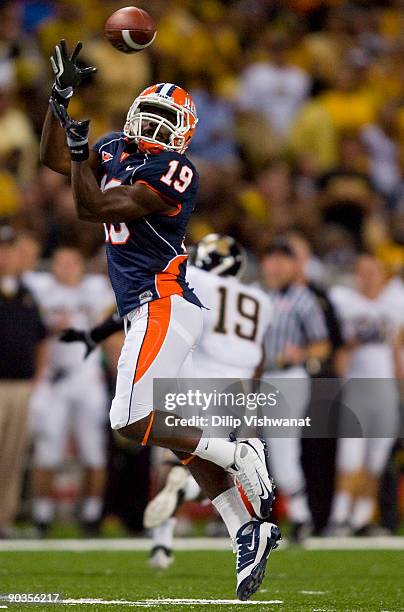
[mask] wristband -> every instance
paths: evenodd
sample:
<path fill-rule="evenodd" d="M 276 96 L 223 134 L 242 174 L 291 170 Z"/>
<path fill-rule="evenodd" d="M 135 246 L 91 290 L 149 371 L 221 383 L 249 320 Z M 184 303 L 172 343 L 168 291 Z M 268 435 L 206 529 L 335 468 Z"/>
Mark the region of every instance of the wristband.
<path fill-rule="evenodd" d="M 51 92 L 51 96 L 60 104 L 67 108 L 71 98 L 73 94 L 73 87 L 68 87 L 64 89 L 59 89 L 54 82 Z"/>
<path fill-rule="evenodd" d="M 68 132 L 67 135 L 67 143 L 70 150 L 71 157 L 72 161 L 76 161 L 79 162 L 87 160 L 89 156 L 88 136 L 82 136 L 82 140 L 79 140 L 76 138 L 81 136 L 78 133 L 74 139 L 70 137 Z"/>
<path fill-rule="evenodd" d="M 68 138 L 68 144 L 71 156 L 71 160 L 78 162 L 86 161 L 89 157 L 89 146 L 87 141 L 80 143 L 74 143 L 70 144 Z"/>

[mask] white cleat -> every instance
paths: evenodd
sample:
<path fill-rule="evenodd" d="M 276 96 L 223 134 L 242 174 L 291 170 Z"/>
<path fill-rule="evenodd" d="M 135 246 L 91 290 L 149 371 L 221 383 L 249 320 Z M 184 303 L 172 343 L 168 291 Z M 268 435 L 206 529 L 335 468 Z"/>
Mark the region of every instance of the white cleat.
<path fill-rule="evenodd" d="M 174 560 L 171 550 L 168 549 L 162 546 L 158 546 L 153 548 L 149 559 L 149 565 L 155 569 L 164 570 L 168 569 L 170 567 Z"/>
<path fill-rule="evenodd" d="M 254 510 L 256 516 L 261 519 L 267 519 L 270 514 L 274 497 L 274 483 L 268 472 L 266 447 L 264 442 L 256 438 L 237 442 L 235 454 L 235 465 L 229 470 L 235 475 L 236 479 L 243 489 Z"/>
<path fill-rule="evenodd" d="M 157 527 L 171 517 L 174 513 L 178 505 L 182 498 L 184 489 L 188 479 L 188 473 L 187 469 L 181 466 L 174 466 L 168 474 L 166 483 L 164 487 L 148 504 L 145 510 L 143 520 L 144 527 L 148 529 Z"/>

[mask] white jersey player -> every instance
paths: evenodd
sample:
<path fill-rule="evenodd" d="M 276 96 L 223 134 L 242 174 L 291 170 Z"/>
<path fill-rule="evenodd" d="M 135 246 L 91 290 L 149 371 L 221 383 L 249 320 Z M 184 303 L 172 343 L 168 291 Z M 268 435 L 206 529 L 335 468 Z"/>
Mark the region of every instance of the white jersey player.
<path fill-rule="evenodd" d="M 197 292 L 206 309 L 203 310 L 203 331 L 200 340 L 193 353 L 193 378 L 244 379 L 252 379 L 257 368 L 262 361 L 263 353 L 262 343 L 264 335 L 271 321 L 272 311 L 271 301 L 265 293 L 257 287 L 244 284 L 239 279 L 244 273 L 246 256 L 242 247 L 231 237 L 213 234 L 207 236 L 197 244 L 191 257 L 192 265 L 187 267 L 187 281 Z M 168 475 L 165 487 L 160 492 L 149 504 L 145 511 L 144 522 L 146 527 L 153 527 L 153 546 L 150 561 L 152 566 L 160 568 L 168 567 L 172 561 L 171 550 L 176 519 L 172 516 L 178 505 L 178 499 L 195 499 L 199 492 L 195 482 L 181 466 L 175 466 Z"/>
<path fill-rule="evenodd" d="M 334 287 L 330 295 L 341 320 L 347 348 L 347 362 L 342 400 L 348 410 L 341 419 L 342 437 L 339 442 L 337 461 L 338 476 L 337 485 L 330 521 L 332 528 L 340 532 L 352 530 L 358 534 L 368 530 L 373 514 L 379 479 L 387 460 L 398 431 L 399 399 L 396 377 L 399 365 L 394 347 L 404 320 L 404 300 L 386 286 L 383 265 L 373 257 L 365 255 L 358 259 L 356 273 L 356 288 Z M 355 421 L 361 427 L 363 438 L 353 438 L 354 432 L 350 428 Z"/>
<path fill-rule="evenodd" d="M 213 269 L 209 271 L 191 265 L 187 272 L 187 279 L 191 285 L 197 288 L 202 302 L 209 309 L 204 312 L 202 337 L 193 354 L 194 370 L 198 378 L 232 378 L 251 379 L 262 358 L 262 343 L 264 334 L 271 321 L 272 307 L 269 297 L 258 287 L 245 285 L 235 276 L 218 276 Z"/>
<path fill-rule="evenodd" d="M 88 490 L 83 501 L 81 518 L 83 526 L 89 532 L 93 532 L 101 514 L 101 500 L 104 478 L 105 456 L 105 424 L 107 416 L 106 408 L 108 399 L 98 350 L 94 352 L 84 361 L 85 347 L 77 343 L 72 348 L 59 341 L 59 333 L 67 327 L 72 326 L 87 330 L 103 317 L 108 309 L 113 308 L 114 298 L 107 279 L 101 275 L 84 275 L 84 262 L 79 252 L 72 248 L 59 248 L 54 255 L 51 273 L 41 273 L 29 272 L 24 275 L 24 280 L 35 296 L 40 306 L 44 320 L 50 333 L 48 367 L 43 381 L 32 396 L 32 425 L 34 437 L 34 501 L 33 508 L 34 520 L 42 535 L 46 533 L 54 517 L 55 504 L 51 496 L 53 476 L 64 457 L 68 433 L 73 433 L 80 458 L 87 471 Z"/>

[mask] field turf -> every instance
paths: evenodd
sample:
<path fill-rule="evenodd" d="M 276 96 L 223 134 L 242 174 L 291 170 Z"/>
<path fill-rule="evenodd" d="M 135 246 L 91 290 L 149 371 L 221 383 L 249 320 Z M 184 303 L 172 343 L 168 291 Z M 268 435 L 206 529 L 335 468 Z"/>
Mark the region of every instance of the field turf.
<path fill-rule="evenodd" d="M 0 600 L 0 610 L 6 606 L 10 611 L 31 610 L 35 612 L 67 609 L 89 611 L 119 611 L 137 607 L 170 612 L 206 611 L 213 612 L 263 611 L 298 612 L 383 612 L 398 612 L 404 610 L 404 551 L 306 551 L 298 549 L 274 551 L 270 559 L 262 589 L 252 599 L 269 602 L 255 605 L 246 605 L 235 602 L 198 604 L 188 599 L 217 600 L 234 600 L 234 556 L 228 551 L 182 551 L 177 553 L 174 565 L 164 573 L 155 571 L 148 567 L 146 552 L 113 551 L 103 552 L 0 552 L 0 593 L 61 593 L 64 598 L 81 599 L 124 600 L 128 603 L 103 604 L 78 602 L 70 607 L 39 604 L 11 604 Z M 148 601 L 162 598 L 167 602 Z M 185 600 L 176 604 L 172 599 Z"/>

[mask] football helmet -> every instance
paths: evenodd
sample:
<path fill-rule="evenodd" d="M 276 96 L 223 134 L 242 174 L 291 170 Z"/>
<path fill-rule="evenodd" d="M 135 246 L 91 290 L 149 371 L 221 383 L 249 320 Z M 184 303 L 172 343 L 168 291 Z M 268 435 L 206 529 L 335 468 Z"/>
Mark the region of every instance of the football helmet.
<path fill-rule="evenodd" d="M 128 112 L 124 129 L 125 136 L 135 141 L 140 151 L 155 154 L 167 150 L 183 153 L 187 148 L 194 133 L 198 120 L 195 105 L 192 98 L 187 91 L 177 85 L 169 83 L 160 83 L 148 87 L 135 99 Z"/>
<path fill-rule="evenodd" d="M 244 248 L 233 238 L 229 236 L 217 234 L 209 234 L 196 244 L 191 251 L 190 258 L 190 263 L 199 268 L 211 272 L 220 276 L 232 276 L 241 278 L 246 268 L 247 256 Z"/>

